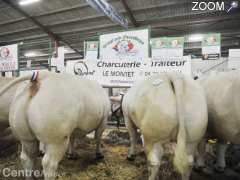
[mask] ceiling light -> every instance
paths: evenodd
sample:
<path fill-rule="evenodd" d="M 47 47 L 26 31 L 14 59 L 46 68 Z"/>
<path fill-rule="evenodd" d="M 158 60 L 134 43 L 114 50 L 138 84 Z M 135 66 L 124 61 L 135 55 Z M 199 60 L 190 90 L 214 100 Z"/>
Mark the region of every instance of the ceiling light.
<path fill-rule="evenodd" d="M 27 5 L 41 1 L 39 0 L 21 0 L 19 3 L 19 5 L 25 6 L 26 5 Z"/>
<path fill-rule="evenodd" d="M 203 37 L 203 35 L 201 34 L 193 34 L 195 35 L 191 35 L 188 37 L 188 41 L 191 42 L 198 42 L 202 41 Z"/>
<path fill-rule="evenodd" d="M 34 52 L 28 52 L 23 55 L 26 57 L 33 57 L 38 55 Z"/>

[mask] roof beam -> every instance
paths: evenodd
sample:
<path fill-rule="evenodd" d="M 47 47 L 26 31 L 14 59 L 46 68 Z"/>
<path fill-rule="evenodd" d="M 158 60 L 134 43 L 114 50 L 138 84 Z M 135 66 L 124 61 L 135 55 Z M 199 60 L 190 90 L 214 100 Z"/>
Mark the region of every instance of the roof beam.
<path fill-rule="evenodd" d="M 3 1 L 18 12 L 24 16 L 29 20 L 32 22 L 47 34 L 54 40 L 57 41 L 59 41 L 59 38 L 52 32 L 46 27 L 43 25 L 38 21 L 34 18 L 29 15 L 29 14 L 24 11 L 16 4 L 15 4 L 8 0 L 3 0 Z"/>
<path fill-rule="evenodd" d="M 207 23 L 219 21 L 237 20 L 240 19 L 240 14 L 233 16 L 234 15 L 216 16 L 207 16 L 204 18 L 202 18 L 202 16 L 191 18 L 187 15 L 187 14 L 183 16 L 179 16 L 179 20 L 173 20 L 173 17 L 165 18 L 161 20 L 162 19 L 155 19 L 147 21 L 141 21 L 140 24 L 143 25 L 151 25 L 152 23 L 152 28 L 157 29 L 157 28 L 172 27 L 176 27 L 178 26 L 202 24 Z M 202 14 L 197 14 L 200 15 Z"/>
<path fill-rule="evenodd" d="M 8 0 L 1 0 L 11 7 L 21 14 L 32 22 L 36 25 L 47 34 L 48 34 L 49 37 L 53 39 L 53 40 L 59 42 L 57 41 L 61 41 L 61 38 L 57 35 L 55 34 L 49 29 L 45 26 L 43 25 L 37 20 L 33 17 L 31 16 L 20 8 L 17 4 L 15 4 Z M 65 42 L 64 43 L 71 48 L 76 52 L 80 54 L 80 53 L 77 49 L 70 47 L 72 46 Z"/>
<path fill-rule="evenodd" d="M 52 11 L 45 13 L 34 15 L 31 17 L 38 18 L 39 18 L 56 14 L 58 14 L 74 10 L 82 8 L 85 8 L 89 6 L 88 4 L 79 4 L 81 5 L 77 5 Z M 144 10 L 148 10 L 162 8 L 171 8 L 171 6 L 175 6 L 177 4 L 170 3 L 166 3 L 164 4 L 154 5 L 150 5 L 146 7 L 140 7 L 132 9 L 130 10 L 133 12 L 139 12 Z M 5 22 L 0 22 L 0 25 L 7 25 L 13 23 L 17 23 L 23 21 L 27 19 L 26 17 L 22 17 L 17 19 L 4 21 Z M 97 14 L 99 15 L 92 16 L 89 18 L 96 19 L 104 17 L 106 18 L 106 16 L 101 14 Z M 77 19 L 71 20 L 70 19 L 69 23 L 81 21 L 81 19 L 85 20 L 88 18 L 75 18 Z M 48 26 L 57 25 L 61 23 L 62 22 L 56 22 L 58 23 L 51 24 L 47 24 L 44 26 Z M 182 5 L 187 4 L 186 2 L 179 2 L 178 5 Z M 126 13 L 126 10 L 121 10 L 118 12 L 122 13 Z M 66 24 L 69 22 L 67 21 L 63 23 L 67 23 Z M 114 0 L 110 0 L 112 1 Z"/>
<path fill-rule="evenodd" d="M 54 10 L 53 10 L 46 12 L 35 15 L 34 15 L 31 17 L 37 18 L 41 17 L 48 16 L 61 13 L 67 12 L 69 11 L 81 9 L 89 7 L 89 4 L 85 3 L 81 4 L 77 4 L 70 7 L 66 7 Z M 21 17 L 23 18 L 20 18 L 12 20 L 4 21 L 5 22 L 0 22 L 0 25 L 7 25 L 11 23 L 15 23 L 28 19 L 25 17 Z M 115 0 L 108 0 L 111 1 L 117 1 Z"/>
<path fill-rule="evenodd" d="M 129 18 L 134 27 L 138 27 L 139 26 L 131 10 L 126 1 L 127 0 L 120 0 L 123 6 L 126 11 Z"/>
<path fill-rule="evenodd" d="M 234 15 L 227 15 L 223 17 L 221 16 L 207 16 L 203 19 L 202 20 L 202 15 L 206 13 L 199 13 L 197 17 L 193 17 L 191 18 L 186 14 L 183 15 L 185 16 L 174 16 L 165 18 L 161 18 L 145 21 L 140 21 L 138 22 L 142 25 L 152 25 L 153 32 L 159 29 L 161 29 L 182 26 L 184 25 L 189 26 L 197 24 L 204 24 L 219 21 L 219 20 L 223 21 L 235 20 L 233 21 L 240 19 L 240 17 L 238 14 Z M 56 33 L 58 34 L 63 38 L 62 36 L 79 36 L 78 33 L 83 33 L 86 38 L 90 38 L 93 36 L 95 36 L 104 31 L 106 32 L 107 31 L 120 30 L 120 27 L 116 24 L 112 23 L 110 24 L 101 25 L 90 27 L 86 27 L 82 28 L 63 31 Z M 32 40 L 39 38 L 43 38 L 48 36 L 43 34 L 39 34 L 39 35 L 21 37 L 13 40 L 10 39 L 5 42 L 2 41 L 2 43 L 16 42 Z M 182 32 L 178 34 L 186 34 L 186 32 Z M 233 29 L 233 32 L 239 32 L 235 30 L 237 29 Z M 177 22 L 176 18 L 178 18 Z"/>
<path fill-rule="evenodd" d="M 50 24 L 44 24 L 45 27 L 49 28 L 53 28 L 59 26 L 83 22 L 85 21 L 89 21 L 106 17 L 105 15 L 95 15 L 87 17 L 82 17 L 68 20 L 54 23 Z M 181 22 L 187 20 L 190 24 L 192 19 L 196 19 L 194 18 L 189 18 L 190 13 L 186 13 L 179 16 L 172 16 L 161 18 L 157 18 L 151 19 L 144 21 L 138 21 L 138 25 L 149 25 L 149 23 L 155 23 L 159 22 L 159 24 L 161 24 L 163 20 L 164 22 L 162 23 L 166 24 L 165 21 L 166 19 L 166 22 L 169 18 L 169 23 L 173 24 L 172 23 L 171 18 L 179 18 Z M 154 6 L 150 5 L 152 6 L 136 8 L 132 9 L 132 12 L 137 13 L 145 10 L 149 10 L 155 8 L 159 8 L 163 7 L 162 5 L 158 6 Z M 212 17 L 210 16 L 218 17 L 217 22 L 220 18 L 221 21 L 225 21 L 226 17 L 228 20 L 228 18 L 233 19 L 238 17 L 235 15 L 231 16 L 229 15 L 223 16 L 225 17 L 219 16 L 215 16 L 217 15 L 213 13 L 208 16 L 209 17 L 212 19 Z M 205 15 L 206 13 L 201 12 L 199 13 L 193 13 L 194 16 L 198 16 L 199 15 L 201 20 L 204 20 L 201 15 Z M 0 34 L 0 36 L 4 35 L 5 36 L 9 34 L 11 34 L 16 33 L 16 29 L 15 31 L 12 31 Z M 21 29 L 17 31 L 17 34 L 18 33 L 20 32 L 24 32 L 29 29 Z M 31 30 L 37 29 L 40 27 L 36 26 L 35 27 L 31 27 Z M 127 13 L 126 10 L 121 10 L 120 13 Z M 206 21 L 208 21 L 208 18 L 205 18 Z M 175 20 L 177 24 L 180 21 L 177 21 Z M 164 25 L 162 25 L 161 28 L 164 28 Z M 168 26 L 167 26 L 168 28 L 170 27 Z M 215 22 L 217 21 L 212 21 Z"/>

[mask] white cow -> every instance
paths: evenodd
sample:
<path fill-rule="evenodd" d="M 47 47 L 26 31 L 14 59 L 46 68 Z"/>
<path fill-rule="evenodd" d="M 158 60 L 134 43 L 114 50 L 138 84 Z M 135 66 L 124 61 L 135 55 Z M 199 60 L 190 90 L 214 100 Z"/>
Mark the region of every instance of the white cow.
<path fill-rule="evenodd" d="M 163 145 L 172 141 L 177 141 L 174 160 L 175 167 L 182 175 L 182 179 L 189 179 L 194 156 L 198 145 L 205 133 L 207 125 L 207 107 L 203 89 L 195 82 L 191 79 L 182 75 L 172 74 L 162 74 L 151 77 L 138 83 L 130 89 L 124 97 L 123 102 L 123 111 L 126 123 L 130 136 L 131 146 L 128 155 L 128 160 L 133 160 L 136 154 L 136 143 L 137 129 L 139 128 L 144 137 L 145 149 L 149 166 L 149 180 L 153 180 L 158 179 L 158 174 L 159 168 L 163 154 Z"/>
<path fill-rule="evenodd" d="M 9 120 L 8 122 L 9 116 L 9 111 L 11 102 L 14 96 L 14 94 L 17 88 L 17 86 L 15 86 L 12 88 L 0 98 L 0 150 L 5 148 L 7 146 L 16 142 L 15 138 L 13 137 L 9 128 Z M 0 88 L 4 87 L 7 84 L 13 80 L 15 79 L 13 78 L 0 77 Z"/>
<path fill-rule="evenodd" d="M 9 89 L 6 93 L 1 96 L 0 101 L 0 132 L 3 132 L 1 131 L 9 126 L 9 120 L 8 122 L 9 117 L 9 113 L 10 105 L 14 96 L 14 94 L 16 91 L 17 86 L 12 87 L 14 88 Z M 13 80 L 15 79 L 13 78 L 0 77 L 0 88 L 2 88 L 6 85 Z"/>
<path fill-rule="evenodd" d="M 17 83 L 6 92 L 0 97 L 0 150 L 5 148 L 6 147 L 11 144 L 16 143 L 16 139 L 12 135 L 11 131 L 9 128 L 9 112 L 11 103 L 17 90 L 17 88 L 21 82 Z M 70 145 L 69 147 L 68 156 L 70 159 L 74 159 L 77 157 L 74 151 L 73 145 L 74 143 L 74 138 L 78 137 L 76 136 L 72 136 Z M 8 84 L 16 78 L 2 77 L 0 77 L 0 88 L 2 88 L 6 85 Z M 40 150 L 44 151 L 44 147 Z"/>
<path fill-rule="evenodd" d="M 43 169 L 45 180 L 51 180 L 55 179 L 55 174 L 59 163 L 66 151 L 70 140 L 71 133 L 77 128 L 84 134 L 88 133 L 95 130 L 96 144 L 97 142 L 96 154 L 98 158 L 102 158 L 100 147 L 100 139 L 110 112 L 110 103 L 108 97 L 103 88 L 93 81 L 82 79 L 78 77 L 66 74 L 58 74 L 42 73 L 37 80 L 32 82 L 27 81 L 20 86 L 13 100 L 10 110 L 9 121 L 14 134 L 20 140 L 22 145 L 21 159 L 25 170 L 29 171 L 33 169 L 38 152 L 38 140 L 46 145 L 46 151 L 42 161 Z M 0 91 L 0 96 L 7 92 L 7 90 L 15 84 L 22 81 L 31 79 L 31 75 L 16 79 Z M 25 179 L 32 179 L 32 177 L 28 177 Z"/>
<path fill-rule="evenodd" d="M 228 72 L 211 73 L 209 76 L 204 76 L 199 80 L 201 84 L 204 88 L 206 92 L 208 108 L 209 118 L 208 134 L 213 138 L 218 138 L 217 153 L 217 158 L 216 169 L 219 171 L 223 171 L 226 165 L 225 160 L 225 153 L 227 146 L 227 141 L 236 144 L 240 144 L 240 109 L 239 111 L 240 103 L 240 71 L 230 71 Z"/>

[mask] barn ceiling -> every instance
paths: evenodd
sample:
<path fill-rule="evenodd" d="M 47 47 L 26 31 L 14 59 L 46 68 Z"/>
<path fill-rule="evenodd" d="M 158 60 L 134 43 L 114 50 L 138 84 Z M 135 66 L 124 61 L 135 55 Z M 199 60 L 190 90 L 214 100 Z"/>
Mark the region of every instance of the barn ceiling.
<path fill-rule="evenodd" d="M 61 45 L 71 48 L 72 50 L 67 53 L 67 60 L 81 58 L 83 54 L 83 41 L 97 39 L 101 33 L 123 30 L 121 26 L 113 22 L 103 14 L 99 13 L 87 4 L 85 0 L 40 0 L 39 2 L 26 6 L 18 6 L 19 0 L 0 0 L 0 45 L 4 45 L 16 43 L 20 43 L 20 48 L 21 66 L 25 66 L 26 62 L 29 58 L 25 57 L 24 54 L 30 51 L 34 51 L 38 53 L 38 57 L 31 58 L 36 64 L 47 63 L 48 56 L 49 52 L 50 42 L 54 42 L 54 39 L 59 41 Z M 229 48 L 240 48 L 240 8 L 232 12 L 228 13 L 225 11 L 192 11 L 192 0 L 108 0 L 113 6 L 127 18 L 130 23 L 130 28 L 139 27 L 151 27 L 152 37 L 186 35 L 198 33 L 206 33 L 213 32 L 222 33 L 222 53 L 226 56 Z M 201 44 L 186 42 L 185 54 L 199 54 Z M 224 2 L 229 3 L 229 1 Z"/>

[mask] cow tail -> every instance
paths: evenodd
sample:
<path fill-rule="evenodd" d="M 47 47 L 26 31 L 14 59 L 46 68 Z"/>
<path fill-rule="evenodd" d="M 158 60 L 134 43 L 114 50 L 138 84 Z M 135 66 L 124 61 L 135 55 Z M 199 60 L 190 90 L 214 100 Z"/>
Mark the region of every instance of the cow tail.
<path fill-rule="evenodd" d="M 30 82 L 31 80 L 30 91 L 30 97 L 34 96 L 36 93 L 39 87 L 39 83 L 38 72 L 34 72 L 32 75 L 28 75 L 21 77 L 19 77 L 10 82 L 5 86 L 1 89 L 0 90 L 0 96 L 1 96 L 11 88 L 17 84 L 21 82 L 29 80 Z"/>
<path fill-rule="evenodd" d="M 187 151 L 186 144 L 186 131 L 185 127 L 184 108 L 183 96 L 184 94 L 184 81 L 183 77 L 179 77 L 175 75 L 170 77 L 171 84 L 176 96 L 176 105 L 177 115 L 179 123 L 178 129 L 177 142 L 173 163 L 175 168 L 179 173 L 183 174 L 188 170 L 189 166 Z"/>

